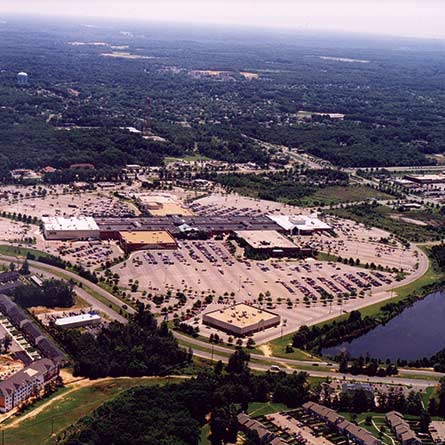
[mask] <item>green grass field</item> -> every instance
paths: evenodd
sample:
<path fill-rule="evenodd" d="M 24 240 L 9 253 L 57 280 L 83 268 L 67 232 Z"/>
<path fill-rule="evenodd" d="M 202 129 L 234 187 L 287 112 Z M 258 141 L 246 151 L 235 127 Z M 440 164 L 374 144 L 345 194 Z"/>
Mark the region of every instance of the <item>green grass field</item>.
<path fill-rule="evenodd" d="M 210 431 L 210 427 L 208 423 L 201 428 L 200 441 L 200 445 L 211 445 L 211 443 L 208 437 L 209 437 Z"/>
<path fill-rule="evenodd" d="M 321 204 L 328 205 L 332 205 L 350 202 L 356 202 L 368 200 L 389 200 L 394 199 L 394 197 L 385 193 L 379 191 L 367 186 L 359 185 L 351 185 L 347 186 L 338 186 L 322 188 L 307 198 L 307 204 L 310 205 L 316 201 Z"/>
<path fill-rule="evenodd" d="M 28 253 L 38 256 L 50 257 L 52 256 L 42 251 L 35 249 L 15 246 L 9 245 L 0 245 L 0 254 L 11 256 L 27 258 L 26 257 Z"/>
<path fill-rule="evenodd" d="M 122 391 L 138 385 L 147 385 L 164 384 L 168 381 L 164 379 L 122 378 L 118 378 L 111 381 L 99 381 L 92 385 L 78 389 L 74 391 L 64 395 L 61 399 L 57 400 L 46 409 L 35 416 L 25 420 L 16 427 L 12 427 L 8 428 L 7 424 L 3 426 L 4 430 L 4 443 L 18 445 L 47 445 L 56 443 L 54 437 L 51 437 L 51 430 L 58 434 L 81 418 L 87 415 L 105 402 L 115 397 Z"/>
<path fill-rule="evenodd" d="M 420 226 L 398 219 L 391 218 L 394 214 L 394 210 L 389 207 L 381 205 L 359 205 L 354 207 L 342 208 L 337 208 L 333 210 L 329 210 L 330 213 L 342 218 L 350 219 L 363 224 L 380 228 L 392 233 L 401 238 L 418 243 L 439 240 L 443 235 L 441 228 L 444 222 L 437 218 L 437 213 L 431 213 L 431 219 L 436 221 L 435 226 Z M 423 212 L 416 212 L 406 212 L 406 217 L 427 221 L 427 215 Z"/>
<path fill-rule="evenodd" d="M 250 416 L 257 417 L 266 415 L 282 411 L 289 410 L 289 409 L 285 404 L 279 403 L 269 403 L 253 402 L 248 404 L 248 413 Z"/>

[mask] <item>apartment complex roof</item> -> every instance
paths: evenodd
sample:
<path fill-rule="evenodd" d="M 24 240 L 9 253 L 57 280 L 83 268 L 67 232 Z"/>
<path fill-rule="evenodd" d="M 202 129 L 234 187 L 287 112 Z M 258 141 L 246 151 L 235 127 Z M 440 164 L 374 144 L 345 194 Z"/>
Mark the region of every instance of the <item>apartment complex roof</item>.
<path fill-rule="evenodd" d="M 49 359 L 45 358 L 36 361 L 30 364 L 29 366 L 14 374 L 9 378 L 5 380 L 0 382 L 0 393 L 5 397 L 13 393 L 22 386 L 26 384 L 34 381 L 38 376 L 46 374 L 48 371 L 54 367 L 54 363 Z"/>

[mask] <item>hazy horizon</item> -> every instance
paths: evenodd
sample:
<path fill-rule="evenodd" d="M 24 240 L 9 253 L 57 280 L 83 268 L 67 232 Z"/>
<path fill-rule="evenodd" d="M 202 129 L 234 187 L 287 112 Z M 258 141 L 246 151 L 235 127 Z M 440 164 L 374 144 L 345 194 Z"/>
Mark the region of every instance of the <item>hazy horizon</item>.
<path fill-rule="evenodd" d="M 280 29 L 286 31 L 320 31 L 436 39 L 445 39 L 445 29 L 442 24 L 445 17 L 445 8 L 440 1 L 430 0 L 420 2 L 397 0 L 333 0 L 329 1 L 323 0 L 274 0 L 225 0 L 192 1 L 164 0 L 79 0 L 75 2 L 48 0 L 24 0 L 12 5 L 10 1 L 0 0 L 0 15 L 13 15 L 64 16 L 72 18 L 91 18 L 131 20 L 197 25 L 231 25 L 273 29 Z"/>

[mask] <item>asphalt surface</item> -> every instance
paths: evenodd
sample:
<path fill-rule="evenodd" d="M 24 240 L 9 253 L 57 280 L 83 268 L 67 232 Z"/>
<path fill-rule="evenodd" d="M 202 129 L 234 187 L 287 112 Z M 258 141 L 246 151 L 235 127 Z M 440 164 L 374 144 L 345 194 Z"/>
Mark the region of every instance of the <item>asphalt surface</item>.
<path fill-rule="evenodd" d="M 415 378 L 404 377 L 404 375 L 423 375 L 427 377 L 433 376 L 438 378 L 445 375 L 426 370 L 401 370 L 401 377 L 381 377 L 355 376 L 338 373 L 335 365 L 330 371 L 304 370 L 311 376 L 324 378 L 328 377 L 346 380 L 359 380 L 374 383 L 399 384 L 420 388 L 424 388 L 434 385 L 434 381 Z M 56 273 L 61 273 L 87 286 L 111 302 L 122 308 L 123 302 L 102 288 L 72 272 L 60 268 L 35 261 L 28 260 L 31 272 L 40 273 L 49 278 L 60 278 Z M 301 366 L 330 366 L 330 362 L 307 361 L 265 356 L 258 354 L 251 354 L 251 360 L 260 360 L 269 362 L 270 364 L 250 363 L 251 370 L 266 371 L 270 369 L 271 364 L 275 364 L 287 373 L 292 373 L 298 369 L 287 367 L 292 366 L 296 367 Z M 126 323 L 127 320 L 105 304 L 93 297 L 81 287 L 75 285 L 75 290 L 87 303 L 105 313 L 110 319 Z M 215 354 L 215 351 L 232 354 L 234 350 L 218 345 L 213 345 L 213 353 L 191 347 L 195 356 L 216 361 L 228 362 L 228 357 Z M 174 332 L 175 337 L 195 346 L 208 349 L 212 346 L 205 342 Z M 25 260 L 5 255 L 0 255 L 0 263 L 21 263 Z M 135 313 L 134 309 L 127 307 L 128 312 Z"/>
<path fill-rule="evenodd" d="M 34 273 L 40 273 L 49 278 L 61 279 L 57 273 L 62 273 L 68 277 L 83 284 L 96 292 L 106 299 L 122 308 L 125 305 L 122 301 L 105 290 L 86 279 L 83 278 L 69 271 L 60 268 L 35 261 L 28 260 L 30 267 L 30 271 Z M 115 320 L 124 323 L 128 322 L 126 318 L 117 313 L 110 307 L 92 296 L 82 288 L 78 286 L 75 286 L 76 293 L 89 304 L 93 307 L 101 311 L 108 316 L 111 320 Z M 24 260 L 4 255 L 0 255 L 0 263 L 7 264 L 11 262 L 18 263 L 23 263 Z M 134 309 L 127 306 L 126 312 L 135 313 Z"/>
<path fill-rule="evenodd" d="M 439 378 L 445 376 L 445 373 L 439 373 L 429 370 L 401 369 L 398 377 L 370 377 L 363 375 L 355 376 L 348 374 L 338 373 L 338 367 L 335 363 L 329 371 L 310 370 L 304 369 L 309 375 L 316 377 L 329 377 L 348 380 L 360 380 L 378 383 L 410 385 L 422 388 L 434 385 L 434 381 L 408 377 L 411 375 Z M 294 372 L 298 366 L 303 366 L 306 368 L 309 366 L 314 366 L 326 367 L 333 364 L 328 362 L 307 361 L 265 356 L 260 354 L 250 353 L 251 360 L 258 360 L 270 362 L 269 364 L 251 363 L 251 368 L 256 370 L 265 371 L 269 370 L 271 365 L 277 365 L 284 371 L 290 373 Z M 221 356 L 216 353 L 223 352 L 230 355 L 234 352 L 233 349 L 218 345 L 210 345 L 207 343 L 184 335 L 174 331 L 174 334 L 177 339 L 185 341 L 189 344 L 195 345 L 197 347 L 192 349 L 195 356 L 216 361 L 220 360 L 226 362 L 228 356 Z M 213 347 L 213 353 L 207 350 Z M 287 369 L 286 365 L 295 367 Z M 206 348 L 206 351 L 197 348 Z"/>
<path fill-rule="evenodd" d="M 305 369 L 301 371 L 308 373 L 311 377 L 328 378 L 326 377 L 349 381 L 360 381 L 372 383 L 393 384 L 404 385 L 414 387 L 418 389 L 423 389 L 435 385 L 435 381 L 401 377 L 370 377 L 363 375 L 354 375 L 325 371 L 307 370 Z M 249 366 L 250 369 L 264 372 L 270 370 L 270 365 L 250 362 Z M 211 353 L 199 350 L 193 350 L 194 356 L 210 360 L 212 359 L 212 355 Z M 213 354 L 213 362 L 214 361 L 220 361 L 224 363 L 228 363 L 228 357 Z M 284 372 L 291 374 L 299 369 L 282 367 L 280 369 Z"/>

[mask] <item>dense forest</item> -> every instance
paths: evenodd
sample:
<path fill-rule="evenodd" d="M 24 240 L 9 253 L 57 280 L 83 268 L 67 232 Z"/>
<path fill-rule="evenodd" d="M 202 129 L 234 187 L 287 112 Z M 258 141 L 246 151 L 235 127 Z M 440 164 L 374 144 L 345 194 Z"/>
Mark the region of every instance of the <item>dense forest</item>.
<path fill-rule="evenodd" d="M 342 166 L 420 165 L 433 162 L 424 156 L 443 152 L 445 148 L 442 136 L 445 129 L 445 56 L 440 42 L 407 40 L 403 41 L 339 36 L 280 35 L 228 29 L 164 29 L 160 26 L 126 25 L 132 32 L 121 33 L 122 24 L 110 23 L 106 26 L 87 27 L 78 23 L 11 19 L 0 25 L 2 71 L 0 75 L 0 171 L 20 166 L 39 167 L 49 164 L 62 168 L 77 162 L 91 162 L 100 167 L 136 162 L 151 165 L 161 163 L 164 156 L 197 153 L 228 161 L 252 161 L 264 166 L 270 158 L 256 143 L 256 139 L 300 149 Z M 145 139 L 122 128 L 130 126 L 142 130 L 147 95 L 151 98 L 153 132 L 168 142 Z M 15 75 L 22 70 L 28 72 L 30 81 L 27 88 L 16 88 Z M 345 119 L 337 119 L 313 113 L 342 113 Z M 346 64 L 341 58 L 348 58 L 352 61 Z"/>
<path fill-rule="evenodd" d="M 25 308 L 40 306 L 51 308 L 68 308 L 73 306 L 75 302 L 75 294 L 73 290 L 73 285 L 63 280 L 58 280 L 52 279 L 50 280 L 45 280 L 41 287 L 26 285 L 20 286 L 14 290 L 13 297 L 17 304 Z"/>
<path fill-rule="evenodd" d="M 442 244 L 434 246 L 432 246 L 430 250 L 431 252 L 431 256 L 433 260 L 439 269 L 443 272 L 445 272 L 445 246 L 442 242 Z"/>
<path fill-rule="evenodd" d="M 96 336 L 88 332 L 82 333 L 77 330 L 63 330 L 53 325 L 49 328 L 51 333 L 63 345 L 65 349 L 74 359 L 74 374 L 91 378 L 103 377 L 160 375 L 170 372 L 175 368 L 190 362 L 191 356 L 187 351 L 181 350 L 165 322 L 159 326 L 150 312 L 144 312 L 142 305 L 139 311 L 128 324 L 113 322 L 103 328 Z"/>

